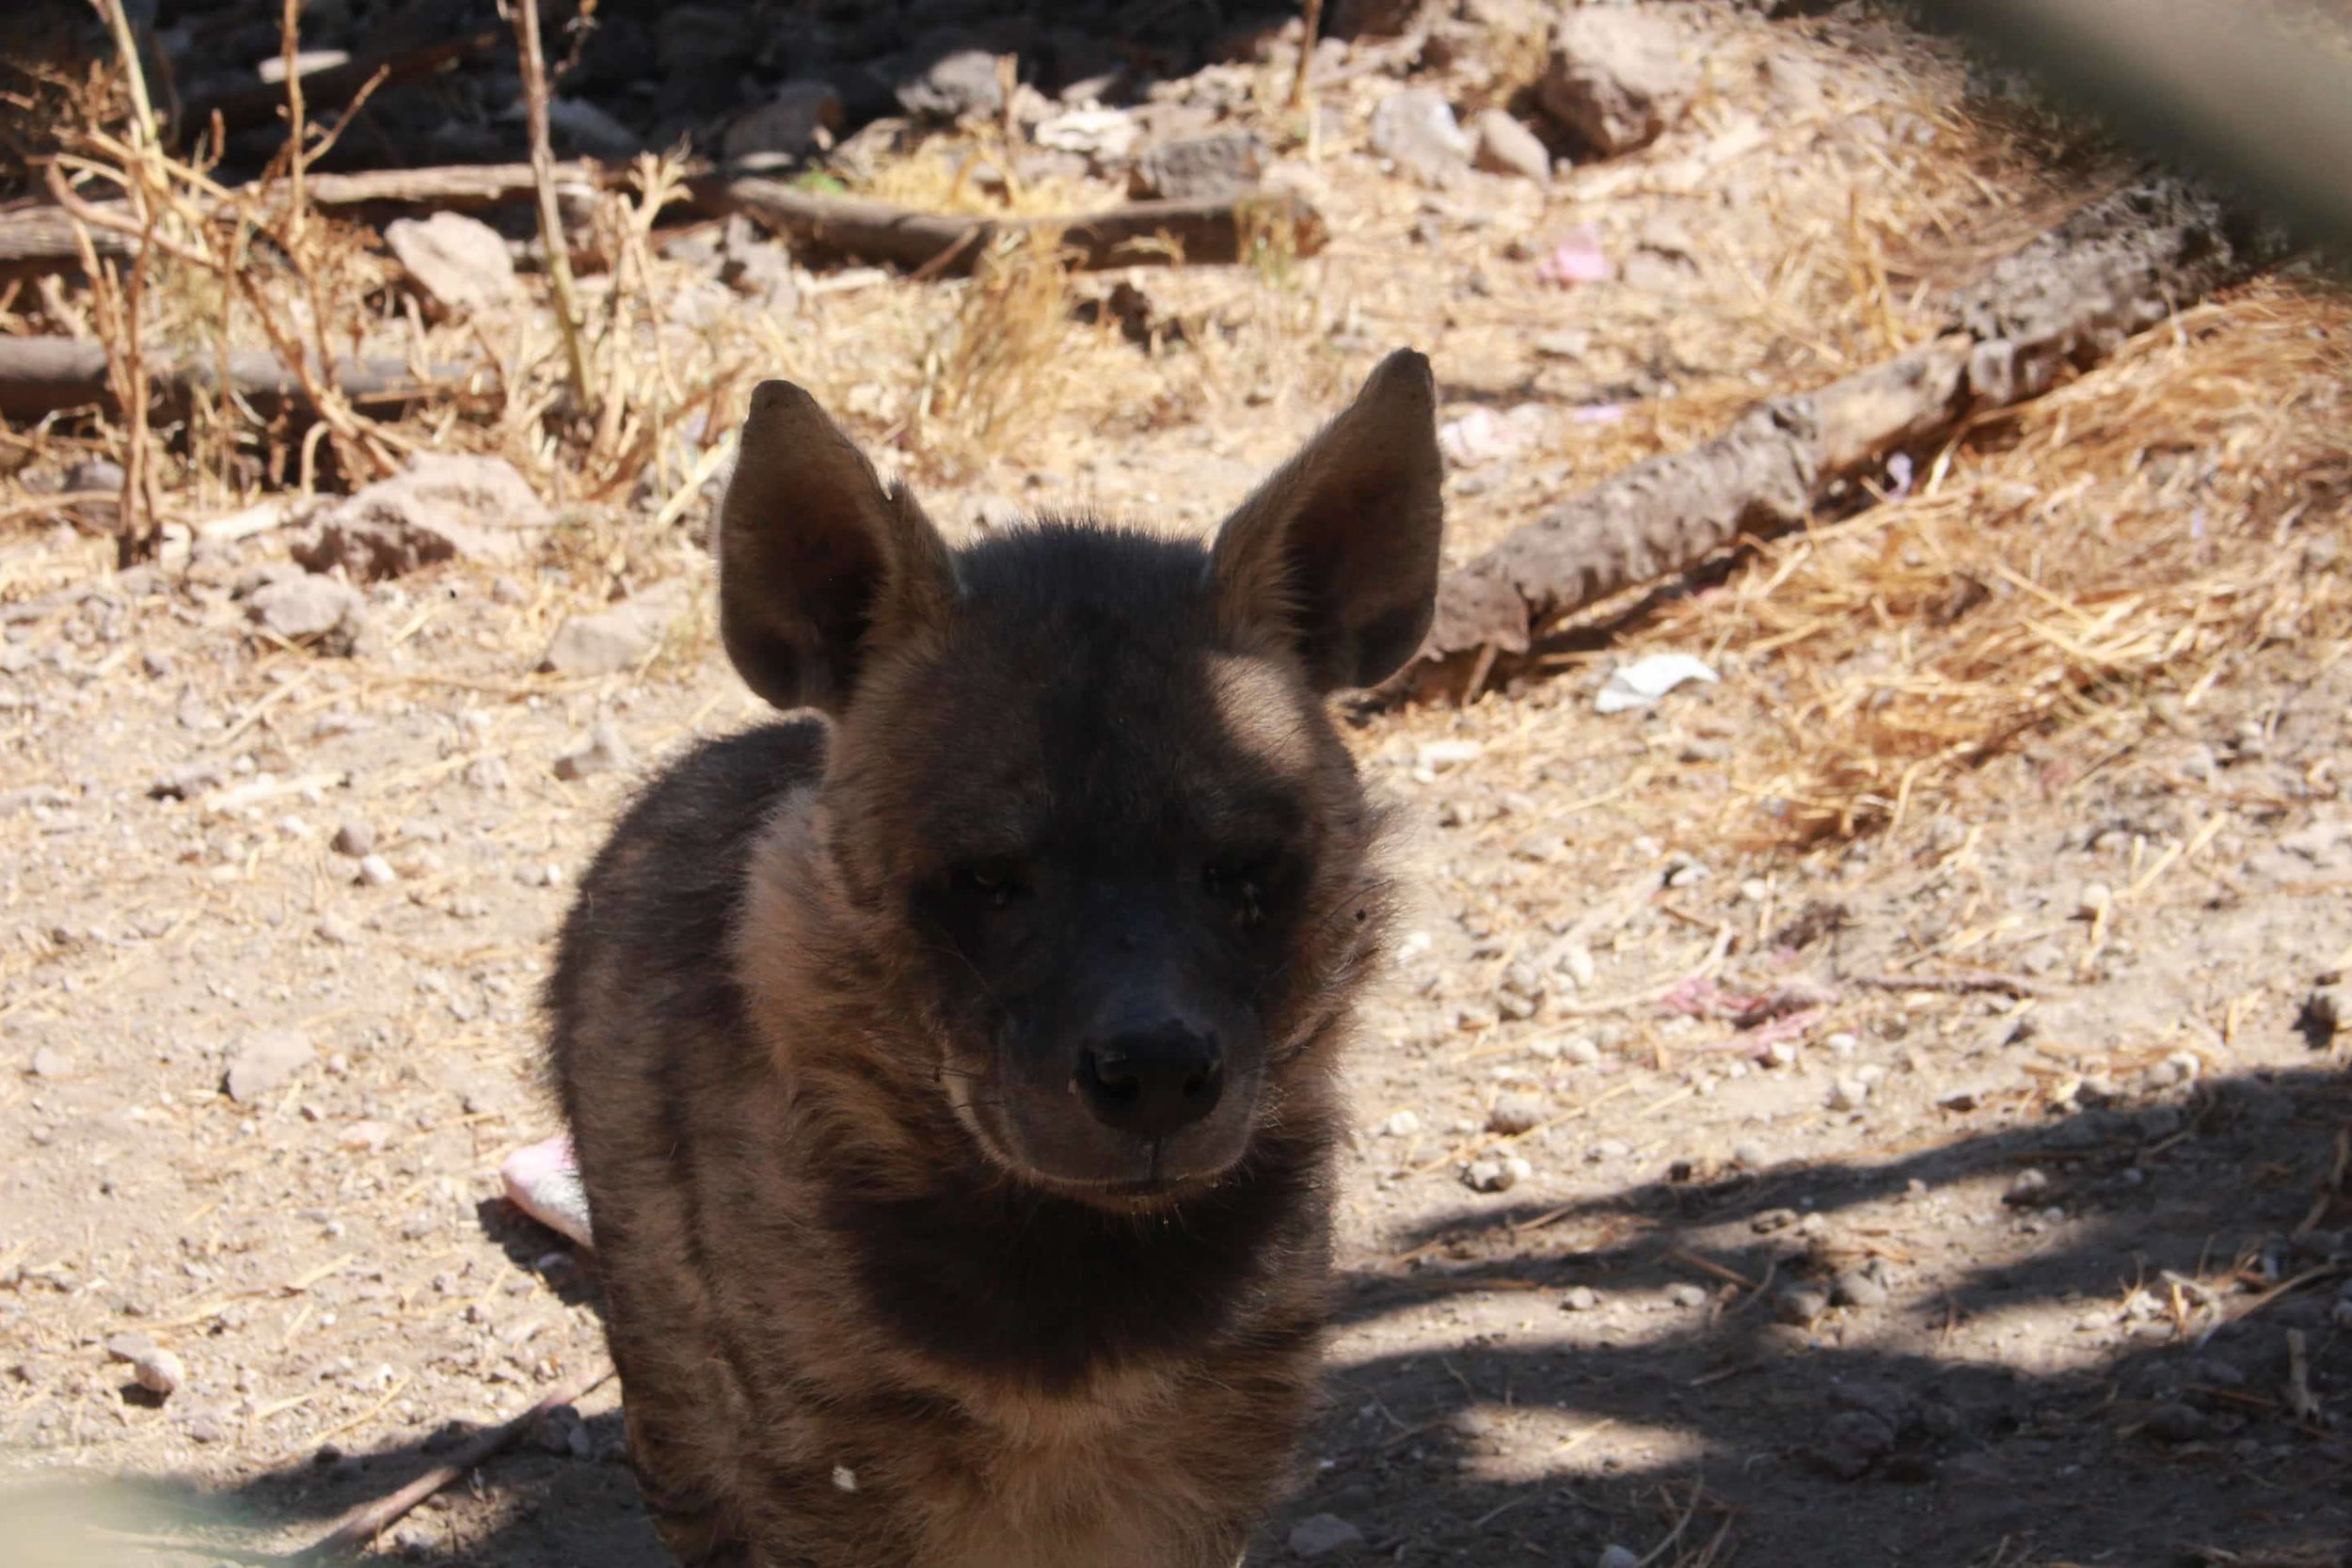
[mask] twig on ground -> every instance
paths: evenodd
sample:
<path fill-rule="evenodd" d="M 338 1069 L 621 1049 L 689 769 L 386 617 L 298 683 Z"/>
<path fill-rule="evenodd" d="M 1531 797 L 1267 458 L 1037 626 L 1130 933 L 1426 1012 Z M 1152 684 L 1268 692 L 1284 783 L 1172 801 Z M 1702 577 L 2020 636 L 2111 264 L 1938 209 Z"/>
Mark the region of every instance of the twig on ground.
<path fill-rule="evenodd" d="M 585 1370 L 556 1386 L 528 1409 L 501 1425 L 478 1433 L 445 1460 L 388 1497 L 353 1511 L 300 1555 L 297 1560 L 313 1562 L 360 1548 L 408 1512 L 479 1464 L 517 1441 L 543 1414 L 585 1397 L 614 1374 L 611 1365 Z"/>

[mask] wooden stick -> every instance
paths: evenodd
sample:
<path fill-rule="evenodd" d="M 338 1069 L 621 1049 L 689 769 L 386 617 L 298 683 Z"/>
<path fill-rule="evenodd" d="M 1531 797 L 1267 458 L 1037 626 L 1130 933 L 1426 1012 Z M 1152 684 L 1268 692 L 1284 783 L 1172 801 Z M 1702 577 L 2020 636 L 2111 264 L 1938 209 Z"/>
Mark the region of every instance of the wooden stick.
<path fill-rule="evenodd" d="M 868 200 L 816 196 L 773 180 L 747 177 L 730 180 L 706 175 L 691 182 L 684 198 L 707 217 L 740 212 L 818 253 L 887 261 L 930 276 L 969 270 L 989 237 L 1004 228 L 1059 228 L 1079 266 L 1091 268 L 1170 262 L 1222 263 L 1241 260 L 1253 224 L 1293 226 L 1299 256 L 1321 250 L 1328 232 L 1318 212 L 1295 194 L 1275 193 L 1235 202 L 1133 202 L 1100 214 L 1008 219 L 915 212 Z M 414 207 L 479 210 L 535 198 L 537 180 L 530 165 L 494 165 L 308 176 L 306 194 L 311 207 L 372 215 Z M 69 216 L 52 205 L 0 214 L 0 280 L 77 270 L 81 262 Z M 609 188 L 619 177 L 590 163 L 551 164 L 550 178 L 560 191 Z M 101 257 L 127 257 L 138 248 L 136 234 L 93 224 L 89 234 Z M 130 218 L 125 204 L 99 202 L 93 208 Z"/>
<path fill-rule="evenodd" d="M 95 405 L 119 414 L 119 402 L 108 376 L 105 348 L 99 341 L 49 338 L 0 338 L 0 418 L 34 418 L 61 409 Z M 228 357 L 226 388 L 217 360 L 206 356 L 151 359 L 146 376 L 167 418 L 186 413 L 199 390 L 219 394 L 232 390 L 265 419 L 283 411 L 310 416 L 316 412 L 298 377 L 272 351 L 233 351 Z M 430 380 L 419 378 L 405 362 L 383 358 L 343 358 L 337 361 L 337 379 L 348 403 L 399 411 L 448 389 L 469 373 L 459 367 L 434 367 Z"/>
<path fill-rule="evenodd" d="M 413 79 L 497 48 L 503 36 L 498 29 L 485 30 L 416 49 L 373 55 L 302 75 L 299 88 L 306 103 L 313 109 L 342 106 L 356 97 L 380 71 L 389 84 Z M 184 103 L 182 121 L 199 129 L 208 126 L 217 113 L 226 129 L 232 132 L 271 123 L 287 104 L 287 85 L 257 82 L 237 85 Z"/>
<path fill-rule="evenodd" d="M 576 413 L 584 419 L 594 419 L 596 398 L 591 379 L 581 323 L 570 263 L 570 248 L 557 200 L 549 135 L 549 95 L 540 39 L 538 0 L 515 0 L 515 20 L 528 113 L 531 161 L 540 230 Z"/>
<path fill-rule="evenodd" d="M 384 1529 L 430 1497 L 480 1464 L 516 1442 L 538 1418 L 556 1408 L 584 1398 L 614 1374 L 610 1365 L 581 1372 L 552 1388 L 530 1408 L 498 1427 L 480 1432 L 447 1459 L 390 1495 L 350 1513 L 316 1543 L 298 1555 L 296 1561 L 314 1561 L 361 1549 Z"/>
<path fill-rule="evenodd" d="M 1699 448 L 1647 460 L 1566 500 L 1442 580 L 1432 631 L 1413 662 L 1389 690 L 1457 693 L 1492 646 L 1508 665 L 1522 661 L 1552 622 L 1616 592 L 1692 567 L 1741 536 L 1782 531 L 1804 521 L 1823 488 L 1894 451 L 1949 436 L 1971 415 L 2038 397 L 2064 372 L 2106 358 L 2130 337 L 2277 258 L 2277 246 L 2210 198 L 2168 177 L 2153 176 L 2092 203 L 2000 262 L 1985 279 L 1947 300 L 1945 336 L 1812 393 L 1759 403 L 1722 436 Z"/>
<path fill-rule="evenodd" d="M 1299 256 L 1311 255 L 1323 246 L 1328 233 L 1314 208 L 1293 193 L 1269 193 L 1230 201 L 1152 201 L 1131 203 L 1098 214 L 1006 218 L 914 211 L 870 200 L 818 196 L 774 180 L 745 178 L 692 181 L 688 187 L 696 208 L 708 217 L 741 212 L 814 253 L 889 262 L 932 275 L 968 272 L 997 233 L 1058 230 L 1061 244 L 1081 270 L 1169 262 L 1223 263 L 1244 259 L 1254 226 L 1292 226 Z"/>

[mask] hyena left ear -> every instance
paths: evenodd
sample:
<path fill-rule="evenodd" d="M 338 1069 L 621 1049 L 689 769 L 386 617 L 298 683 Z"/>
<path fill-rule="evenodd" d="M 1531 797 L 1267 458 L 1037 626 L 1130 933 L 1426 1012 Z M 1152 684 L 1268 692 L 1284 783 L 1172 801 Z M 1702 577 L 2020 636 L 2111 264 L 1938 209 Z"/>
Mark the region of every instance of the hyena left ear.
<path fill-rule="evenodd" d="M 754 389 L 736 464 L 720 510 L 718 540 L 722 637 L 732 662 L 753 690 L 780 707 L 809 705 L 837 713 L 847 705 L 863 665 L 876 651 L 948 613 L 956 590 L 946 546 L 903 483 L 884 489 L 870 463 L 803 388 L 772 379 Z"/>
<path fill-rule="evenodd" d="M 1232 640 L 1248 643 L 1271 635 L 1294 647 L 1318 691 L 1374 686 L 1401 667 L 1418 650 L 1433 616 L 1442 527 L 1442 466 L 1436 441 L 1434 383 L 1426 356 L 1409 350 L 1393 353 L 1375 369 L 1353 404 L 1320 432 L 1227 520 L 1216 536 L 1211 562 L 1219 628 Z"/>

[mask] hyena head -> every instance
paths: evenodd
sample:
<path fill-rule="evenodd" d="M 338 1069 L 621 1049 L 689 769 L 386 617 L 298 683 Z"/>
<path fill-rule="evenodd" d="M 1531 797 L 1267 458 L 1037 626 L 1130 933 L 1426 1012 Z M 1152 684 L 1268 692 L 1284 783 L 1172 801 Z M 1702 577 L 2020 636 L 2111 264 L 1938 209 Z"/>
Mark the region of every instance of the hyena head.
<path fill-rule="evenodd" d="M 997 1168 L 1057 1192 L 1117 1208 L 1170 1199 L 1232 1169 L 1289 1107 L 1321 1103 L 1342 1010 L 1376 942 L 1383 887 L 1367 860 L 1377 825 L 1323 703 L 1327 691 L 1379 682 L 1415 653 L 1432 616 L 1442 518 L 1431 375 L 1421 355 L 1401 351 L 1380 365 L 1354 403 L 1223 524 L 1210 546 L 1066 520 L 1023 525 L 950 550 L 903 486 L 882 486 L 867 461 L 799 387 L 769 381 L 755 393 L 720 526 L 722 635 L 746 682 L 776 705 L 824 708 L 834 726 L 805 842 L 815 866 L 793 897 L 835 904 L 818 943 L 805 911 L 749 927 L 744 940 L 793 948 L 747 962 L 854 965 L 915 1030 L 865 1032 L 854 1071 L 894 1099 L 927 1094 Z"/>

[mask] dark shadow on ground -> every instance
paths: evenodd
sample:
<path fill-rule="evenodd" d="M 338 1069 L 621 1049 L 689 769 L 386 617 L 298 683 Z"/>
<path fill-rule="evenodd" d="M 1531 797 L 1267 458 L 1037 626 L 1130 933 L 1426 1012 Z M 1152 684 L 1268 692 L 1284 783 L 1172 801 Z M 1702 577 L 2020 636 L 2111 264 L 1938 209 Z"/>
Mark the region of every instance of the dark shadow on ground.
<path fill-rule="evenodd" d="M 1367 1538 L 1347 1560 L 1437 1564 L 1590 1563 L 1610 1542 L 1648 1553 L 1681 1517 L 1684 1532 L 1657 1563 L 2000 1565 L 2176 1562 L 2332 1564 L 2352 1560 L 2352 1445 L 2328 1417 L 2352 1388 L 2352 1343 L 2338 1308 L 2352 1204 L 2322 1189 L 2352 1112 L 2352 1082 L 2317 1069 L 2209 1082 L 2183 1108 L 2090 1108 L 1870 1163 L 1817 1162 L 1740 1179 L 1645 1180 L 1549 1218 L 1522 1209 L 1461 1213 L 1406 1239 L 1440 1243 L 1413 1263 L 1343 1275 L 1342 1321 L 1377 1328 L 1410 1305 L 1480 1289 L 1527 1293 L 1533 1316 L 1556 1312 L 1557 1287 L 1659 1292 L 1657 1314 L 1621 1341 L 1563 1350 L 1545 1335 L 1468 1334 L 1440 1351 L 1398 1349 L 1331 1371 L 1328 1404 L 1301 1455 L 1303 1482 L 1249 1560 L 1289 1561 L 1286 1530 L 1307 1514 L 1338 1513 Z M 553 1423 L 411 1518 L 403 1555 L 421 1564 L 633 1568 L 664 1560 L 637 1502 L 614 1418 Z M 1778 1294 L 1836 1264 L 1819 1243 L 1855 1204 L 1904 1195 L 1924 1203 L 1957 1182 L 2030 1169 L 2049 1175 L 2029 1207 L 2064 1210 L 2063 1240 L 1925 1301 L 1902 1293 L 1869 1312 L 1834 1308 L 1804 1327 L 1783 1321 Z M 281 1467 L 228 1492 L 164 1485 L 139 1494 L 143 1531 L 227 1545 L 305 1538 L 435 1465 L 441 1442 Z M 2151 1325 L 2082 1370 L 2031 1371 L 1938 1353 L 1935 1323 L 2028 1303 L 2080 1303 L 2112 1312 L 2134 1279 L 2166 1290 L 2163 1271 L 2214 1280 L 2234 1265 L 2241 1278 L 2191 1315 L 2187 1338 Z M 1529 1418 L 1549 1422 L 1565 1457 L 1584 1432 L 1610 1422 L 1627 1460 L 1613 1469 L 1534 1463 L 1503 1438 Z M 2303 1336 L 2321 1421 L 2299 1420 L 2285 1406 L 2288 1330 Z M 1671 1307 L 1664 1288 L 1699 1279 L 1691 1257 L 1772 1289 L 1724 1289 L 1702 1306 Z M 2030 1224 L 2023 1205 L 1985 1223 Z"/>

